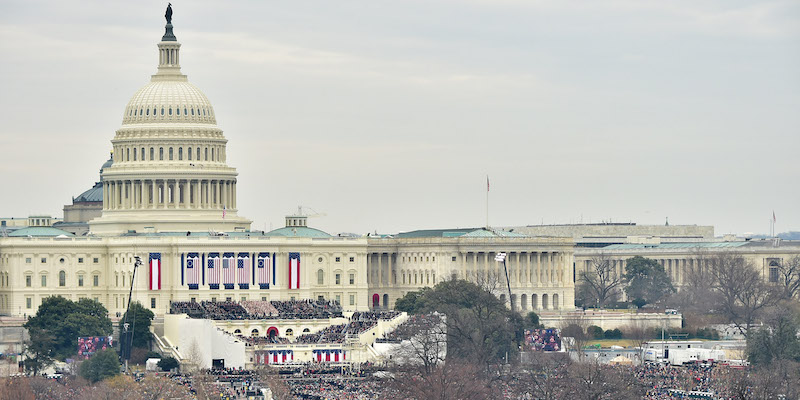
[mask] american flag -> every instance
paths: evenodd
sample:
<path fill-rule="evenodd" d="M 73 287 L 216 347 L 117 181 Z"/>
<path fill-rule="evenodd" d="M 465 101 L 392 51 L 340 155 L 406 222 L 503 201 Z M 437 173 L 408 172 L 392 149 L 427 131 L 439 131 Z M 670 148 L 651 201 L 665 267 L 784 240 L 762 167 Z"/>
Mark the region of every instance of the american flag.
<path fill-rule="evenodd" d="M 207 269 L 208 283 L 218 285 L 220 282 L 219 269 L 220 271 L 220 259 L 218 254 L 210 254 L 207 263 Z"/>
<path fill-rule="evenodd" d="M 271 265 L 270 260 L 269 253 L 259 253 L 257 260 L 257 276 L 259 285 L 266 285 L 270 284 L 270 279 Z"/>
<path fill-rule="evenodd" d="M 249 284 L 250 276 L 251 262 L 249 254 L 245 253 L 240 253 L 237 259 L 237 266 L 238 274 L 237 272 L 238 283 L 241 285 L 245 285 Z"/>
<path fill-rule="evenodd" d="M 199 258 L 196 253 L 190 253 L 186 259 L 187 281 L 189 285 L 199 285 L 201 278 L 201 266 Z"/>
<path fill-rule="evenodd" d="M 227 254 L 227 253 L 223 255 L 222 262 L 222 274 L 223 284 L 228 285 L 233 285 L 235 276 L 235 260 L 232 254 Z"/>

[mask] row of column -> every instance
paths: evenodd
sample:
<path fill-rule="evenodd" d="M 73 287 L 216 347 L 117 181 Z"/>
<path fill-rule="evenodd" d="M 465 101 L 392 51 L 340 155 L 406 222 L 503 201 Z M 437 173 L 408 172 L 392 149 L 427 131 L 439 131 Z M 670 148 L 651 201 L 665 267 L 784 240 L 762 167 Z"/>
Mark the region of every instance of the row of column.
<path fill-rule="evenodd" d="M 517 287 L 523 287 L 531 284 L 546 285 L 556 284 L 560 286 L 572 281 L 571 257 L 566 253 L 560 252 L 507 252 L 506 264 L 511 285 Z M 460 252 L 458 256 L 460 270 L 459 276 L 469 279 L 488 279 L 491 274 L 499 279 L 505 280 L 505 274 L 502 263 L 494 260 L 496 252 Z M 394 253 L 371 253 L 368 258 L 368 285 L 375 287 L 397 284 L 391 281 L 396 262 Z M 412 269 L 405 272 L 411 273 Z"/>
<path fill-rule="evenodd" d="M 529 284 L 546 285 L 557 284 L 559 286 L 571 281 L 571 268 L 569 268 L 570 261 L 566 254 L 561 252 L 508 252 L 506 259 L 506 266 L 508 270 L 509 280 L 512 286 L 523 287 Z M 459 254 L 464 276 L 488 279 L 490 272 L 496 276 L 505 279 L 502 263 L 494 260 L 495 252 L 467 252 Z"/>
<path fill-rule="evenodd" d="M 103 210 L 149 209 L 162 209 L 166 208 L 179 209 L 236 209 L 236 180 L 105 180 L 103 184 Z"/>

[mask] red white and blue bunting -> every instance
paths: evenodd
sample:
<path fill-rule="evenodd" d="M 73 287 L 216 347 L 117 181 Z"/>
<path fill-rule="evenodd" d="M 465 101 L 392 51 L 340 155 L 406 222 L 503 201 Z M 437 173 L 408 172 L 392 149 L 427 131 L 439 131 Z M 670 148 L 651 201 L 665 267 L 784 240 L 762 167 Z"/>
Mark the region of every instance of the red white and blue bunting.
<path fill-rule="evenodd" d="M 319 362 L 342 362 L 346 361 L 346 351 L 339 349 L 327 349 L 325 350 L 312 350 L 312 357 L 314 361 Z"/>
<path fill-rule="evenodd" d="M 300 253 L 294 252 L 289 253 L 289 289 L 300 289 L 300 275 L 301 271 L 300 262 Z"/>

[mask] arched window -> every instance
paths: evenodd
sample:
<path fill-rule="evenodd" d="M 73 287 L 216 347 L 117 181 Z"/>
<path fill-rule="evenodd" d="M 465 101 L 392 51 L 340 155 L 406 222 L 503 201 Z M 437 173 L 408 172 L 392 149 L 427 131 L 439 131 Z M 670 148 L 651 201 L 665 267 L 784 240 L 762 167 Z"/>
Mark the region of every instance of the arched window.
<path fill-rule="evenodd" d="M 251 336 L 253 337 L 257 337 L 259 334 L 259 330 L 257 329 L 253 329 L 251 332 Z"/>
<path fill-rule="evenodd" d="M 179 147 L 178 154 L 178 160 L 183 160 L 183 151 L 182 146 L 180 149 Z"/>
<path fill-rule="evenodd" d="M 201 160 L 201 154 L 200 147 L 197 147 L 196 152 L 196 160 L 199 161 Z"/>
<path fill-rule="evenodd" d="M 193 108 L 191 111 L 191 115 L 194 116 L 195 115 L 195 111 Z"/>
<path fill-rule="evenodd" d="M 208 148 L 206 147 L 204 151 L 205 152 L 204 159 L 206 161 L 210 160 L 209 159 L 208 154 Z"/>
<path fill-rule="evenodd" d="M 149 107 L 146 111 L 146 115 L 149 116 Z"/>
<path fill-rule="evenodd" d="M 169 160 L 172 161 L 173 159 L 173 149 L 171 146 L 168 151 Z"/>
<path fill-rule="evenodd" d="M 130 149 L 128 148 L 126 148 L 126 161 L 130 161 L 131 160 L 130 155 Z"/>
<path fill-rule="evenodd" d="M 180 116 L 180 108 L 178 107 L 176 107 L 176 115 Z"/>
<path fill-rule="evenodd" d="M 137 152 L 135 148 L 133 150 L 133 161 L 137 161 Z"/>
<path fill-rule="evenodd" d="M 165 110 L 162 106 L 161 111 L 161 115 L 163 116 L 165 112 Z"/>
<path fill-rule="evenodd" d="M 154 149 L 152 146 L 150 149 L 150 156 L 149 160 L 152 161 L 155 159 L 154 154 Z"/>
<path fill-rule="evenodd" d="M 163 160 L 164 158 L 164 150 L 162 146 L 160 149 L 159 147 L 159 160 Z"/>
<path fill-rule="evenodd" d="M 320 268 L 317 272 L 317 284 L 319 285 L 323 285 L 324 283 L 324 271 L 321 269 Z"/>
<path fill-rule="evenodd" d="M 59 272 L 59 286 L 62 287 L 66 286 L 66 274 L 63 270 Z"/>
<path fill-rule="evenodd" d="M 168 110 L 168 115 L 170 115 L 171 117 L 172 113 L 172 109 L 171 106 Z"/>
<path fill-rule="evenodd" d="M 214 161 L 215 159 L 215 150 L 212 146 L 211 151 L 211 161 Z"/>
<path fill-rule="evenodd" d="M 187 150 L 187 156 L 188 156 L 187 158 L 190 162 L 192 159 L 192 149 L 190 146 Z"/>
<path fill-rule="evenodd" d="M 141 149 L 141 153 L 140 157 L 141 161 L 144 161 L 145 159 L 145 149 L 143 146 Z"/>
<path fill-rule="evenodd" d="M 188 115 L 187 109 L 185 106 L 184 111 L 184 115 Z"/>

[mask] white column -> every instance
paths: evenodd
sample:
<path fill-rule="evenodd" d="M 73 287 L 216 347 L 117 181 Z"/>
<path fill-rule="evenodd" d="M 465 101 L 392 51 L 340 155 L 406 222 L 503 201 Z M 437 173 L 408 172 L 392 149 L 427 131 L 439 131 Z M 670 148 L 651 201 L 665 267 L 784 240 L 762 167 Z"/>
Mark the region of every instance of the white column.
<path fill-rule="evenodd" d="M 377 254 L 378 258 L 377 266 L 378 270 L 378 276 L 377 285 L 378 287 L 383 286 L 383 282 L 382 259 L 382 253 L 380 252 Z"/>

